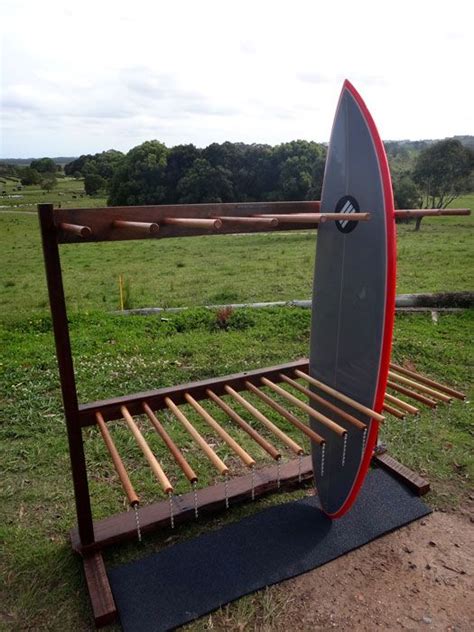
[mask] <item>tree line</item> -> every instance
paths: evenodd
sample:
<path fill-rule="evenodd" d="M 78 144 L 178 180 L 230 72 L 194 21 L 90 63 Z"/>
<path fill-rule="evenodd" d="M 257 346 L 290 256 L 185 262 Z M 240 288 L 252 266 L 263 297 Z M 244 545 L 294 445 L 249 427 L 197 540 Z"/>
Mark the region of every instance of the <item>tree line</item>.
<path fill-rule="evenodd" d="M 275 146 L 225 142 L 221 144 L 213 143 L 202 150 L 189 143 L 169 148 L 159 141 L 147 141 L 132 149 L 126 154 L 113 150 L 93 155 L 84 155 L 65 166 L 65 174 L 84 178 L 85 189 L 88 195 L 107 190 L 109 205 L 122 205 L 293 200 L 320 199 L 327 149 L 327 145 L 299 140 Z M 474 190 L 474 151 L 455 138 L 431 143 L 402 141 L 385 143 L 392 173 L 396 208 L 417 208 L 421 207 L 444 208 L 458 196 Z"/>
<path fill-rule="evenodd" d="M 202 149 L 189 143 L 168 148 L 156 139 L 134 147 L 126 154 L 116 150 L 84 155 L 65 164 L 64 175 L 83 179 L 85 191 L 88 195 L 107 194 L 109 205 L 171 204 L 188 203 L 266 201 L 320 199 L 327 149 L 325 144 L 301 140 L 276 145 L 233 143 L 213 143 Z M 396 208 L 416 208 L 423 207 L 444 208 L 458 196 L 474 190 L 474 152 L 470 136 L 433 142 L 421 141 L 387 141 L 385 145 L 391 168 Z M 21 179 L 22 184 L 38 184 L 47 189 L 55 185 L 57 177 L 62 175 L 61 168 L 50 157 L 31 161 L 28 167 L 11 166 Z M 0 164 L 0 174 L 8 166 Z"/>
<path fill-rule="evenodd" d="M 323 144 L 299 140 L 275 146 L 225 142 L 221 144 L 214 143 L 201 150 L 190 143 L 168 148 L 160 141 L 147 141 L 132 149 L 125 155 L 110 151 L 92 156 L 82 156 L 65 167 L 65 174 L 84 176 L 86 192 L 90 186 L 106 189 L 109 195 L 108 202 L 112 205 L 165 204 L 246 201 L 259 201 L 319 198 L 327 150 Z"/>

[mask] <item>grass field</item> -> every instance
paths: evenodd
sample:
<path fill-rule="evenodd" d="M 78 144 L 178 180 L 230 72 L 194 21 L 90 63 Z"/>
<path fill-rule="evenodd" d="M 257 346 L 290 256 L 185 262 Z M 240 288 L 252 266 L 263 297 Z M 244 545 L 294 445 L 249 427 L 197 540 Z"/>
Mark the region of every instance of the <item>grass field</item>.
<path fill-rule="evenodd" d="M 63 262 L 66 292 L 71 310 L 113 310 L 119 307 L 118 277 L 121 273 L 129 287 L 128 307 L 171 306 L 192 306 L 236 302 L 310 299 L 315 250 L 315 232 L 310 232 L 259 234 L 249 236 L 222 236 L 114 243 L 105 243 L 63 246 Z M 473 269 L 467 263 L 472 252 L 473 217 L 424 218 L 420 232 L 414 232 L 412 224 L 399 224 L 398 229 L 398 293 L 451 290 L 467 290 L 473 287 Z M 0 213 L 0 302 L 2 315 L 16 314 L 18 310 L 40 313 L 48 310 L 37 218 L 28 214 Z M 457 201 L 459 205 L 474 207 L 474 195 Z"/>
<path fill-rule="evenodd" d="M 130 284 L 131 306 L 198 305 L 212 303 L 309 298 L 314 252 L 314 233 L 203 238 L 64 247 L 64 271 L 71 310 L 70 325 L 81 402 L 289 361 L 307 355 L 310 312 L 293 308 L 235 311 L 222 329 L 214 312 L 200 309 L 158 317 L 121 317 L 107 313 L 118 306 L 117 274 L 123 273 Z M 71 554 L 66 535 L 75 522 L 66 439 L 36 217 L 23 213 L 0 213 L 0 390 L 1 394 L 0 459 L 2 466 L 1 574 L 4 579 L 0 592 L 0 630 L 90 630 L 91 618 L 79 559 Z M 381 438 L 388 443 L 391 453 L 427 476 L 433 484 L 430 504 L 447 509 L 458 507 L 468 499 L 473 471 L 473 437 L 468 404 L 456 402 L 433 413 L 424 412 L 417 423 L 388 421 Z M 398 292 L 472 289 L 472 218 L 424 219 L 420 233 L 414 233 L 412 225 L 398 227 Z M 393 357 L 400 362 L 410 358 L 417 368 L 471 393 L 473 351 L 468 342 L 472 333 L 474 314 L 469 312 L 441 316 L 437 325 L 424 315 L 397 316 Z M 123 494 L 95 427 L 84 432 L 95 516 L 100 517 L 125 507 Z M 171 534 L 175 543 L 266 506 L 306 493 L 301 491 L 291 495 L 279 495 L 233 511 L 223 517 L 147 538 L 143 546 L 132 545 L 107 552 L 107 562 L 114 564 L 168 546 Z M 271 590 L 244 599 L 212 617 L 215 629 L 256 629 L 262 620 L 273 623 L 279 612 Z M 112 424 L 112 432 L 138 491 L 146 503 L 160 496 L 143 460 L 121 422 Z M 175 422 L 165 416 L 166 427 L 183 448 L 204 485 L 212 483 L 216 477 Z M 228 449 L 190 414 L 193 420 L 236 474 L 243 471 Z M 171 460 L 147 432 L 178 492 L 188 489 Z M 263 465 L 266 455 L 226 423 L 226 428 Z M 300 434 L 278 422 L 287 432 L 308 447 Z M 474 196 L 455 204 L 474 207 Z M 197 622 L 188 629 L 203 630 L 206 624 Z"/>
<path fill-rule="evenodd" d="M 84 191 L 83 180 L 69 177 L 58 177 L 57 184 L 51 192 L 44 191 L 39 185 L 22 186 L 19 180 L 9 178 L 7 179 L 0 177 L 0 212 L 10 211 L 14 210 L 18 212 L 36 212 L 36 204 L 46 202 L 52 203 L 56 206 L 71 207 L 96 207 L 105 205 L 105 198 L 96 196 L 87 196 Z M 20 186 L 22 190 L 17 190 Z"/>

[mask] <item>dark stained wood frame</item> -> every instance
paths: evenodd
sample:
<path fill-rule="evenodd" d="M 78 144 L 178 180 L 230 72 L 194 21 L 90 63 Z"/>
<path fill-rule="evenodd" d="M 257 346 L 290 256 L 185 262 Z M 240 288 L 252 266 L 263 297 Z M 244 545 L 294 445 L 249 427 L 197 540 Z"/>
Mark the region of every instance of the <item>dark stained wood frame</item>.
<path fill-rule="evenodd" d="M 54 209 L 52 204 L 39 204 L 38 209 L 47 281 L 68 439 L 78 526 L 71 532 L 72 548 L 83 556 L 85 575 L 97 627 L 115 620 L 116 612 L 101 551 L 105 546 L 136 538 L 135 512 L 124 512 L 99 521 L 93 522 L 82 434 L 82 428 L 97 424 L 96 413 L 100 413 L 105 422 L 122 417 L 120 407 L 125 405 L 131 414 L 143 414 L 143 404 L 147 403 L 152 410 L 166 408 L 165 399 L 170 396 L 177 406 L 186 403 L 185 394 L 189 392 L 196 400 L 209 399 L 206 392 L 209 388 L 217 395 L 224 395 L 226 384 L 237 390 L 246 390 L 246 381 L 260 387 L 262 375 L 275 383 L 283 381 L 283 376 L 296 377 L 294 370 L 308 371 L 308 359 L 267 368 L 83 404 L 78 403 L 58 245 L 62 243 L 79 243 L 139 239 L 159 239 L 170 237 L 251 232 L 265 232 L 314 229 L 317 223 L 286 222 L 276 226 L 274 222 L 232 222 L 231 217 L 247 218 L 296 214 L 317 214 L 321 208 L 318 201 L 294 202 L 244 203 L 129 207 L 110 207 L 99 209 Z M 255 472 L 252 484 L 250 475 L 229 480 L 227 494 L 233 505 L 248 500 L 253 489 L 256 498 L 275 491 L 279 480 L 279 489 L 287 489 L 312 478 L 312 465 L 310 456 L 288 462 L 280 467 L 278 480 L 276 465 Z M 160 527 L 169 528 L 169 502 L 162 501 L 140 509 L 141 528 L 144 533 Z M 221 484 L 197 491 L 200 514 L 225 510 L 225 485 Z M 380 465 L 394 472 L 421 494 L 429 490 L 428 483 L 387 455 L 376 457 Z M 169 217 L 203 219 L 229 217 L 218 230 L 168 223 L 164 220 Z M 175 523 L 194 519 L 194 496 L 192 492 L 175 498 Z M 463 209 L 449 214 L 467 214 Z"/>

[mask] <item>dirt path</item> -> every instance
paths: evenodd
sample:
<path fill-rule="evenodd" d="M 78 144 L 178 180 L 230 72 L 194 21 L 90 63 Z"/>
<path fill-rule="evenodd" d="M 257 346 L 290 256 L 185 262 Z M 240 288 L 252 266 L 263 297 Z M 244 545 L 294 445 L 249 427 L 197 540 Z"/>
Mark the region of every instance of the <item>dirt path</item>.
<path fill-rule="evenodd" d="M 316 570 L 282 584 L 277 589 L 278 597 L 285 601 L 284 616 L 279 616 L 274 630 L 414 630 L 432 630 L 466 632 L 474 630 L 474 594 L 472 577 L 474 570 L 474 528 L 469 516 L 436 512 L 430 516 L 371 543 Z"/>

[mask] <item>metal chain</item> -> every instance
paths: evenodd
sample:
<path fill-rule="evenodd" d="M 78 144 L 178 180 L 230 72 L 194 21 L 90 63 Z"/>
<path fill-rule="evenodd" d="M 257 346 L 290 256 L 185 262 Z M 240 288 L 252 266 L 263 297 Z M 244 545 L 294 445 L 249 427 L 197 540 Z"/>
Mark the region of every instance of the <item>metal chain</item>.
<path fill-rule="evenodd" d="M 197 520 L 199 516 L 198 507 L 197 487 L 196 481 L 192 481 L 192 485 L 194 500 L 194 507 L 195 519 Z"/>
<path fill-rule="evenodd" d="M 280 471 L 281 457 L 278 457 L 277 462 L 277 489 L 279 490 L 281 486 L 281 473 Z"/>
<path fill-rule="evenodd" d="M 229 509 L 229 505 L 228 488 L 228 484 L 229 478 L 227 474 L 226 474 L 224 479 L 225 493 L 225 505 L 226 509 Z"/>
<path fill-rule="evenodd" d="M 137 530 L 138 540 L 141 544 L 142 538 L 140 525 L 138 507 L 139 509 L 138 503 L 133 503 L 133 508 L 135 513 L 135 517 Z"/>
<path fill-rule="evenodd" d="M 173 530 L 175 525 L 174 522 L 174 512 L 173 499 L 173 495 L 170 491 L 168 495 L 169 500 L 170 510 L 170 521 L 171 527 Z"/>
<path fill-rule="evenodd" d="M 302 481 L 302 455 L 303 454 L 299 453 L 298 458 L 298 481 L 300 485 Z"/>
<path fill-rule="evenodd" d="M 321 447 L 321 477 L 325 476 L 324 475 L 325 459 L 326 445 L 324 442 Z"/>
<path fill-rule="evenodd" d="M 347 432 L 344 436 L 343 445 L 342 465 L 342 467 L 344 467 L 346 458 L 347 442 L 348 436 Z"/>
<path fill-rule="evenodd" d="M 367 426 L 366 426 L 363 431 L 362 442 L 362 452 L 366 451 L 365 450 L 365 449 L 367 438 L 368 429 Z"/>
<path fill-rule="evenodd" d="M 253 465 L 251 468 L 251 498 L 253 502 L 255 499 L 255 470 Z"/>

